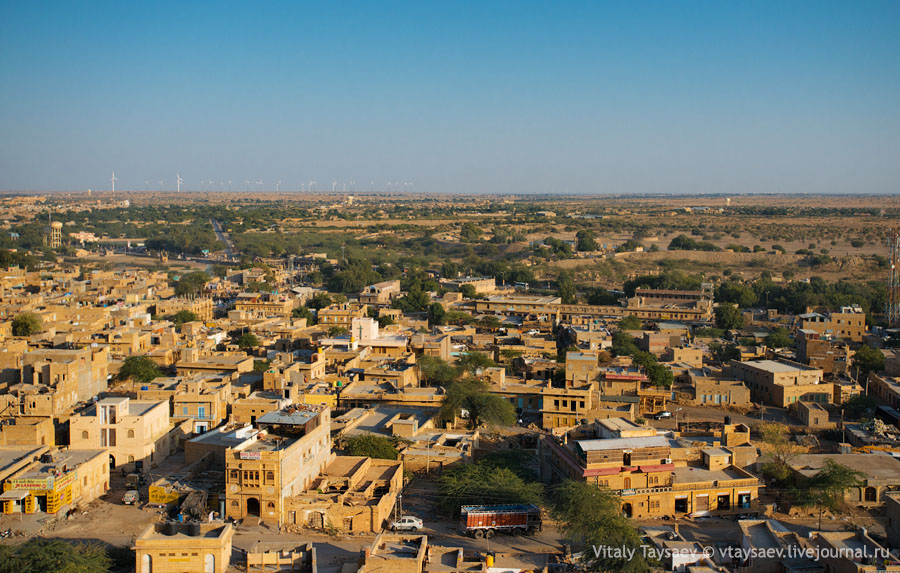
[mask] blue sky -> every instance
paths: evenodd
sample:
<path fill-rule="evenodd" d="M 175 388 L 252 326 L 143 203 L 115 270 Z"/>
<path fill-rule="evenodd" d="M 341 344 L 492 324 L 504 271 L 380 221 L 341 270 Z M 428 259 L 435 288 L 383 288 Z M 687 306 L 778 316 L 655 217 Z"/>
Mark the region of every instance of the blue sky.
<path fill-rule="evenodd" d="M 252 188 L 260 178 L 265 189 L 297 189 L 314 179 L 320 191 L 354 181 L 356 190 L 404 188 L 419 192 L 578 193 L 896 193 L 900 188 L 900 2 L 402 2 L 267 2 L 45 3 L 2 1 L 0 32 L 0 190 L 109 189 L 111 171 L 116 170 L 118 189 L 174 188 L 176 172 L 184 178 L 184 188 Z"/>

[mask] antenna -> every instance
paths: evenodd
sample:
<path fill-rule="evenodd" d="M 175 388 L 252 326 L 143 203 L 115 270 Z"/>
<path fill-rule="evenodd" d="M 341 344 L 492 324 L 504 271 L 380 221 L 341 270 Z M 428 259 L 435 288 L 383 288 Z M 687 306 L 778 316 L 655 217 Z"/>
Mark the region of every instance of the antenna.
<path fill-rule="evenodd" d="M 890 265 L 889 272 L 887 299 L 885 312 L 886 316 L 886 321 L 889 327 L 895 327 L 900 326 L 900 268 L 897 267 L 900 265 L 900 235 L 897 228 L 891 228 L 889 234 Z"/>
<path fill-rule="evenodd" d="M 176 182 L 177 192 L 180 193 L 181 185 L 183 183 L 183 179 L 180 176 L 180 174 L 176 174 Z"/>
<path fill-rule="evenodd" d="M 111 180 L 111 186 L 112 192 L 114 195 L 115 191 L 115 184 L 118 179 L 116 178 L 114 170 L 112 173 Z"/>

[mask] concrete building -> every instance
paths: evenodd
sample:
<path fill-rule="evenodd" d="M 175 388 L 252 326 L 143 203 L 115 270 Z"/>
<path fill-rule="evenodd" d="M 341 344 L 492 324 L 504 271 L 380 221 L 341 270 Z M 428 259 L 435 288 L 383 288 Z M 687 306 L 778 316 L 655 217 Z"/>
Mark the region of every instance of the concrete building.
<path fill-rule="evenodd" d="M 37 512 L 53 514 L 72 506 L 90 503 L 108 491 L 109 487 L 109 471 L 108 456 L 105 450 L 81 450 L 69 449 L 42 454 L 38 461 L 33 461 L 2 480 L 3 493 L 0 500 L 4 501 L 4 513 L 33 513 Z"/>
<path fill-rule="evenodd" d="M 236 298 L 234 311 L 237 315 L 247 319 L 262 319 L 275 316 L 290 318 L 296 302 L 290 297 L 283 294 L 261 293 L 242 293 Z"/>
<path fill-rule="evenodd" d="M 449 290 L 459 291 L 462 286 L 467 285 L 471 286 L 476 294 L 483 294 L 492 293 L 497 290 L 496 279 L 492 277 L 459 277 L 461 278 L 441 279 L 440 284 Z"/>
<path fill-rule="evenodd" d="M 149 526 L 136 538 L 134 546 L 136 573 L 178 573 L 189 572 L 224 573 L 229 569 L 232 550 L 233 526 L 227 523 L 215 522 L 206 524 L 194 523 L 156 523 Z"/>
<path fill-rule="evenodd" d="M 812 368 L 799 363 L 782 360 L 756 360 L 741 362 L 732 360 L 730 364 L 731 376 L 746 383 L 751 392 L 751 397 L 754 402 L 781 407 L 786 407 L 799 401 L 827 404 L 834 401 L 834 389 L 833 384 L 822 382 L 823 370 L 816 368 Z"/>
<path fill-rule="evenodd" d="M 392 280 L 378 283 L 364 287 L 359 294 L 359 302 L 362 304 L 377 306 L 389 305 L 394 298 L 400 296 L 401 289 L 399 280 Z"/>
<path fill-rule="evenodd" d="M 872 372 L 868 376 L 868 390 L 870 394 L 877 397 L 891 407 L 896 409 L 900 408 L 900 379 L 894 376 L 890 376 L 886 374 L 880 374 Z"/>
<path fill-rule="evenodd" d="M 839 464 L 847 466 L 863 473 L 861 486 L 848 490 L 845 494 L 845 502 L 853 506 L 878 507 L 884 505 L 886 493 L 900 490 L 900 460 L 889 455 L 879 454 L 854 454 L 804 454 L 796 456 L 790 460 L 789 464 L 794 471 L 806 477 L 811 477 L 820 471 L 829 459 L 833 460 Z"/>
<path fill-rule="evenodd" d="M 353 319 L 364 318 L 367 316 L 367 306 L 364 304 L 353 304 L 345 303 L 343 304 L 334 304 L 318 310 L 317 314 L 318 324 L 327 329 L 336 327 L 345 329 L 351 333 Z"/>
<path fill-rule="evenodd" d="M 214 314 L 214 308 L 212 299 L 204 297 L 198 298 L 191 298 L 178 297 L 159 301 L 156 305 L 156 314 L 162 317 L 174 315 L 182 311 L 190 312 L 197 316 L 198 320 L 206 322 L 213 320 Z"/>
<path fill-rule="evenodd" d="M 133 400 L 126 397 L 114 397 L 101 400 L 78 415 L 69 418 L 69 442 L 71 447 L 77 449 L 96 449 L 105 448 L 109 455 L 109 464 L 111 469 L 123 468 L 133 472 L 139 465 L 145 473 L 170 455 L 172 448 L 171 432 L 168 402 L 152 402 Z"/>
<path fill-rule="evenodd" d="M 301 406 L 267 414 L 257 420 L 257 427 L 262 431 L 252 439 L 230 448 L 225 453 L 226 485 L 226 517 L 237 519 L 253 516 L 270 523 L 282 524 L 285 498 L 304 492 L 332 459 L 330 432 L 330 410 L 323 407 Z"/>
<path fill-rule="evenodd" d="M 818 429 L 825 429 L 835 426 L 829 420 L 829 412 L 817 402 L 798 402 L 792 407 L 792 411 L 807 427 Z"/>
<path fill-rule="evenodd" d="M 756 510 L 760 483 L 755 476 L 733 464 L 733 452 L 717 447 L 702 449 L 700 464 L 687 465 L 681 460 L 676 463 L 673 445 L 666 436 L 642 436 L 643 437 L 583 440 L 563 444 L 553 437 L 546 437 L 542 440 L 545 456 L 554 477 L 585 481 L 610 488 L 622 497 L 622 511 L 629 517 L 640 518 L 672 516 L 744 513 Z"/>
<path fill-rule="evenodd" d="M 824 336 L 826 335 L 856 342 L 861 342 L 866 333 L 866 315 L 858 305 L 840 307 L 839 311 L 825 315 L 814 312 L 809 312 L 797 316 L 797 328 L 814 331 Z"/>
<path fill-rule="evenodd" d="M 345 533 L 369 533 L 381 531 L 390 516 L 403 483 L 403 462 L 350 456 L 340 456 L 333 459 L 314 482 L 302 493 L 284 499 L 285 509 L 284 524 L 290 529 L 309 528 L 319 530 L 334 527 Z"/>

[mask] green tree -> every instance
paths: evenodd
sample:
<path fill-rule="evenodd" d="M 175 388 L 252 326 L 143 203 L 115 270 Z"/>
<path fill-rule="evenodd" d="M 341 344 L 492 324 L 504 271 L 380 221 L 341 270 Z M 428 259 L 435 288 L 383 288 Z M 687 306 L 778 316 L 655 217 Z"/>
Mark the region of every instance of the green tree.
<path fill-rule="evenodd" d="M 781 424 L 772 422 L 762 424 L 757 428 L 763 442 L 761 470 L 764 475 L 779 482 L 786 482 L 792 473 L 790 462 L 797 454 L 797 447 L 791 442 L 788 428 Z"/>
<path fill-rule="evenodd" d="M 595 251 L 599 249 L 594 233 L 589 230 L 581 230 L 576 233 L 576 250 L 581 251 Z"/>
<path fill-rule="evenodd" d="M 641 320 L 637 317 L 633 315 L 628 315 L 630 316 L 623 317 L 619 322 L 617 326 L 619 331 L 636 330 L 640 330 L 642 326 Z"/>
<path fill-rule="evenodd" d="M 132 380 L 143 383 L 149 382 L 156 378 L 163 376 L 163 373 L 156 363 L 146 356 L 131 356 L 125 359 L 117 375 L 117 380 Z"/>
<path fill-rule="evenodd" d="M 858 488 L 864 485 L 863 479 L 865 474 L 850 467 L 838 463 L 832 458 L 828 458 L 821 470 L 803 482 L 800 487 L 793 494 L 800 505 L 812 505 L 833 511 L 838 511 L 843 504 L 846 492 L 854 488 Z"/>
<path fill-rule="evenodd" d="M 451 383 L 442 402 L 441 415 L 444 420 L 451 420 L 466 414 L 470 426 L 473 430 L 483 423 L 502 426 L 510 426 L 516 422 L 515 410 L 509 401 L 498 395 L 490 393 L 488 386 L 483 382 L 469 378 Z"/>
<path fill-rule="evenodd" d="M 12 322 L 12 332 L 14 336 L 30 336 L 39 333 L 42 329 L 42 320 L 40 316 L 36 314 L 28 312 L 24 312 L 17 315 Z"/>
<path fill-rule="evenodd" d="M 723 344 L 719 342 L 713 342 L 709 345 L 711 357 L 715 360 L 724 363 L 733 360 L 740 360 L 741 356 L 741 350 L 735 345 L 730 343 L 726 344 Z"/>
<path fill-rule="evenodd" d="M 671 370 L 665 365 L 655 362 L 645 367 L 645 371 L 650 382 L 657 386 L 670 388 L 674 382 L 674 376 Z"/>
<path fill-rule="evenodd" d="M 442 305 L 437 302 L 433 302 L 428 308 L 428 318 L 429 322 L 433 325 L 440 325 L 444 324 L 445 311 Z"/>
<path fill-rule="evenodd" d="M 748 285 L 732 281 L 721 284 L 716 290 L 714 299 L 718 302 L 729 302 L 745 308 L 750 307 L 756 304 L 758 299 L 757 295 L 753 288 Z"/>
<path fill-rule="evenodd" d="M 264 372 L 268 369 L 272 362 L 268 360 L 254 360 L 253 371 L 259 373 Z"/>
<path fill-rule="evenodd" d="M 459 291 L 465 298 L 472 299 L 476 298 L 477 293 L 475 287 L 470 284 L 464 284 L 459 287 Z"/>
<path fill-rule="evenodd" d="M 315 325 L 316 322 L 315 317 L 308 307 L 304 306 L 293 308 L 292 313 L 292 318 L 305 318 L 307 321 L 307 326 Z"/>
<path fill-rule="evenodd" d="M 182 276 L 175 285 L 175 294 L 179 296 L 191 295 L 195 295 L 201 292 L 206 283 L 209 279 L 209 275 L 203 271 L 195 271 Z"/>
<path fill-rule="evenodd" d="M 440 491 L 440 503 L 446 512 L 457 513 L 462 505 L 484 504 L 487 500 L 493 504 L 541 503 L 543 491 L 542 484 L 525 479 L 512 468 L 504 467 L 490 461 L 480 461 L 474 464 L 456 464 L 445 470 L 439 477 Z"/>
<path fill-rule="evenodd" d="M 572 304 L 576 302 L 577 291 L 572 274 L 569 272 L 562 272 L 558 277 L 557 282 L 558 290 L 558 294 L 561 298 L 561 302 L 564 304 Z"/>
<path fill-rule="evenodd" d="M 460 242 L 471 243 L 478 242 L 481 238 L 484 232 L 473 223 L 468 221 L 461 226 L 460 233 Z"/>
<path fill-rule="evenodd" d="M 495 362 L 486 354 L 472 351 L 460 354 L 456 363 L 457 368 L 462 372 L 466 372 L 470 374 L 476 374 L 477 370 L 496 366 Z"/>
<path fill-rule="evenodd" d="M 348 437 L 345 441 L 345 448 L 347 455 L 354 456 L 362 456 L 378 459 L 397 460 L 399 455 L 396 440 L 382 436 L 378 436 L 366 434 Z"/>
<path fill-rule="evenodd" d="M 345 336 L 349 334 L 349 330 L 345 327 L 339 326 L 331 326 L 327 332 L 328 336 L 332 337 L 341 336 Z"/>
<path fill-rule="evenodd" d="M 440 358 L 426 355 L 423 355 L 417 359 L 422 379 L 428 386 L 436 386 L 447 387 L 459 376 L 459 370 Z"/>
<path fill-rule="evenodd" d="M 720 303 L 715 310 L 715 315 L 716 327 L 727 330 L 743 328 L 743 317 L 740 310 L 736 305 L 728 303 Z"/>
<path fill-rule="evenodd" d="M 22 544 L 0 546 L 0 573 L 33 573 L 44 572 L 73 573 L 105 573 L 111 569 L 113 562 L 103 545 L 98 543 L 75 543 L 57 539 L 34 538 Z"/>
<path fill-rule="evenodd" d="M 583 560 L 589 571 L 620 571 L 630 573 L 642 573 L 651 571 L 651 565 L 644 556 L 641 537 L 631 521 L 622 514 L 622 499 L 608 488 L 586 482 L 566 480 L 556 488 L 552 497 L 552 513 L 566 537 L 584 546 Z M 633 550 L 633 558 L 617 557 L 610 552 L 593 552 L 592 547 L 607 547 Z"/>
<path fill-rule="evenodd" d="M 793 343 L 786 329 L 780 327 L 766 336 L 765 341 L 766 346 L 773 348 L 782 348 L 791 347 Z"/>
<path fill-rule="evenodd" d="M 326 293 L 318 292 L 311 297 L 307 302 L 306 305 L 309 309 L 313 309 L 318 310 L 327 307 L 332 304 L 332 298 Z"/>
<path fill-rule="evenodd" d="M 169 317 L 169 318 L 174 324 L 179 329 L 183 324 L 187 322 L 191 322 L 199 320 L 199 317 L 194 313 L 190 311 L 186 310 L 182 310 Z"/>
<path fill-rule="evenodd" d="M 238 346 L 243 349 L 247 349 L 259 346 L 260 342 L 257 336 L 250 332 L 246 332 L 241 334 L 237 341 Z"/>
<path fill-rule="evenodd" d="M 884 369 L 885 361 L 884 355 L 880 350 L 864 344 L 857 350 L 852 359 L 852 366 L 858 369 L 861 378 L 865 380 L 870 372 L 877 372 Z"/>

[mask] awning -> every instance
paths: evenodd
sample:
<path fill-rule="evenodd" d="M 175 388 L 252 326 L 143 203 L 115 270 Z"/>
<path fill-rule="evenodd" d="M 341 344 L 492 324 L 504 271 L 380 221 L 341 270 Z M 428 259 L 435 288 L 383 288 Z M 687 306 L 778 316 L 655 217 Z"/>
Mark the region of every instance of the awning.
<path fill-rule="evenodd" d="M 11 500 L 20 501 L 26 498 L 30 493 L 28 490 L 15 489 L 9 490 L 0 495 L 0 501 L 6 501 Z"/>

